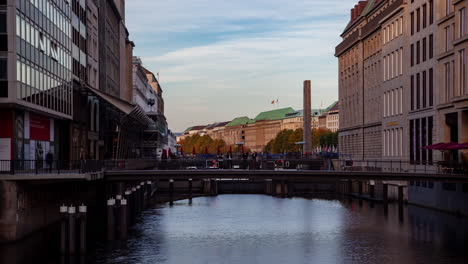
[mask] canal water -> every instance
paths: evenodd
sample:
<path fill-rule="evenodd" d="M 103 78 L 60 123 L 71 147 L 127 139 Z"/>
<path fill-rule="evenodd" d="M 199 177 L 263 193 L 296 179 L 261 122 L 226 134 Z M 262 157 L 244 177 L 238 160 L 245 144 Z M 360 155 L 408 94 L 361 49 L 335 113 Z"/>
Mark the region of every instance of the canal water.
<path fill-rule="evenodd" d="M 468 263 L 468 219 L 414 206 L 399 207 L 395 205 L 384 206 L 379 203 L 373 203 L 351 199 L 315 198 L 302 198 L 282 199 L 264 195 L 222 195 L 215 197 L 194 198 L 191 204 L 186 200 L 175 202 L 173 206 L 166 204 L 156 206 L 145 211 L 132 231 L 128 241 L 119 243 L 95 243 L 92 256 L 86 259 L 62 259 L 42 256 L 43 260 L 34 263 L 172 263 L 176 264 L 185 263 L 373 263 Z M 27 251 L 13 250 L 13 252 L 29 252 Z M 1 263 L 21 263 L 17 261 Z"/>

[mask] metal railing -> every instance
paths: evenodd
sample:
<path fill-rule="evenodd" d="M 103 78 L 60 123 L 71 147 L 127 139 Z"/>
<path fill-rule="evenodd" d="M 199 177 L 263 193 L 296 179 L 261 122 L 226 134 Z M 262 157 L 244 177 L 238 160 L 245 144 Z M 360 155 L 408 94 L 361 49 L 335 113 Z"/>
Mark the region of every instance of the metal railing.
<path fill-rule="evenodd" d="M 223 159 L 209 158 L 205 159 L 195 158 L 190 159 L 173 159 L 163 160 L 149 159 L 127 160 L 107 160 L 103 161 L 95 160 L 76 160 L 72 161 L 60 160 L 54 160 L 50 162 L 43 160 L 0 160 L 0 174 L 68 174 L 72 173 L 83 174 L 115 170 L 189 170 L 202 169 L 255 170 L 317 170 L 352 171 L 356 172 L 361 171 L 408 173 L 467 174 L 468 176 L 468 164 L 464 163 L 445 161 L 415 162 L 396 160 L 360 160 L 342 159 L 338 160 L 322 159 L 255 159 Z"/>
<path fill-rule="evenodd" d="M 101 172 L 103 168 L 102 161 L 94 160 L 54 160 L 50 161 L 42 160 L 0 160 L 0 174 L 67 174 L 74 173 L 79 174 L 94 173 Z"/>
<path fill-rule="evenodd" d="M 413 161 L 391 160 L 362 160 L 342 159 L 338 161 L 338 167 L 335 163 L 335 170 L 348 171 L 373 171 L 390 172 L 413 173 L 427 173 L 450 174 L 468 174 L 468 163 L 464 163 L 453 161 Z"/>

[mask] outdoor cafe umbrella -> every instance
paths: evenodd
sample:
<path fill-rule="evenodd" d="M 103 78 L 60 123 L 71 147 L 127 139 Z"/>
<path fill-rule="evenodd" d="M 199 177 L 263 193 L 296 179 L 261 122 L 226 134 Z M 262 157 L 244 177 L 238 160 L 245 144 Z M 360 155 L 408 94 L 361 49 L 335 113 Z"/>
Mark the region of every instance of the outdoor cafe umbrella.
<path fill-rule="evenodd" d="M 168 150 L 168 157 L 172 157 L 172 153 L 170 147 Z"/>
<path fill-rule="evenodd" d="M 196 155 L 196 149 L 194 145 L 192 152 L 193 155 Z"/>
<path fill-rule="evenodd" d="M 205 154 L 208 154 L 208 148 L 209 147 L 205 146 Z"/>

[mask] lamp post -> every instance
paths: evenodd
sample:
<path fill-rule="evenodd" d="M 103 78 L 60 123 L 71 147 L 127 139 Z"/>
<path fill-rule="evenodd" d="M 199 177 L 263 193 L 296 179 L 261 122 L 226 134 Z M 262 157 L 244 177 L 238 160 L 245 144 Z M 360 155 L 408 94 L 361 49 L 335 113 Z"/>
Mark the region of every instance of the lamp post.
<path fill-rule="evenodd" d="M 303 151 L 305 143 L 306 142 L 300 141 L 302 142 L 296 142 L 295 145 L 299 145 L 301 147 L 300 151 L 301 155 L 301 160 L 303 157 Z"/>
<path fill-rule="evenodd" d="M 238 142 L 234 144 L 238 147 L 238 156 L 240 152 L 240 148 L 246 143 L 242 142 Z"/>
<path fill-rule="evenodd" d="M 174 147 L 176 147 L 176 153 L 177 155 L 181 155 L 181 153 L 179 153 L 179 148 L 182 146 L 179 144 L 175 144 Z"/>

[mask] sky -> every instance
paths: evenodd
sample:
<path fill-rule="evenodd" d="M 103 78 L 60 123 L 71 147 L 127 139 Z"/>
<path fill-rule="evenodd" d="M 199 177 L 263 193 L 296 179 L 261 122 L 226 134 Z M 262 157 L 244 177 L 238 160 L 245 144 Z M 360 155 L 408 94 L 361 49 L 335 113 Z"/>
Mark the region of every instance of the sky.
<path fill-rule="evenodd" d="M 312 108 L 326 107 L 338 99 L 338 67 L 337 60 L 334 56 L 334 49 L 341 40 L 340 35 L 349 21 L 350 10 L 357 1 L 345 0 L 183 0 L 172 1 L 152 0 L 126 0 L 126 24 L 130 34 L 130 39 L 135 42 L 134 56 L 139 56 L 143 61 L 144 66 L 159 76 L 165 102 L 165 114 L 171 130 L 175 132 L 181 132 L 192 126 L 232 120 L 236 117 L 243 116 L 255 117 L 258 113 L 278 108 L 291 107 L 298 110 L 302 108 L 302 92 L 304 80 L 312 80 Z M 279 100 L 277 105 L 270 104 L 274 100 Z"/>

